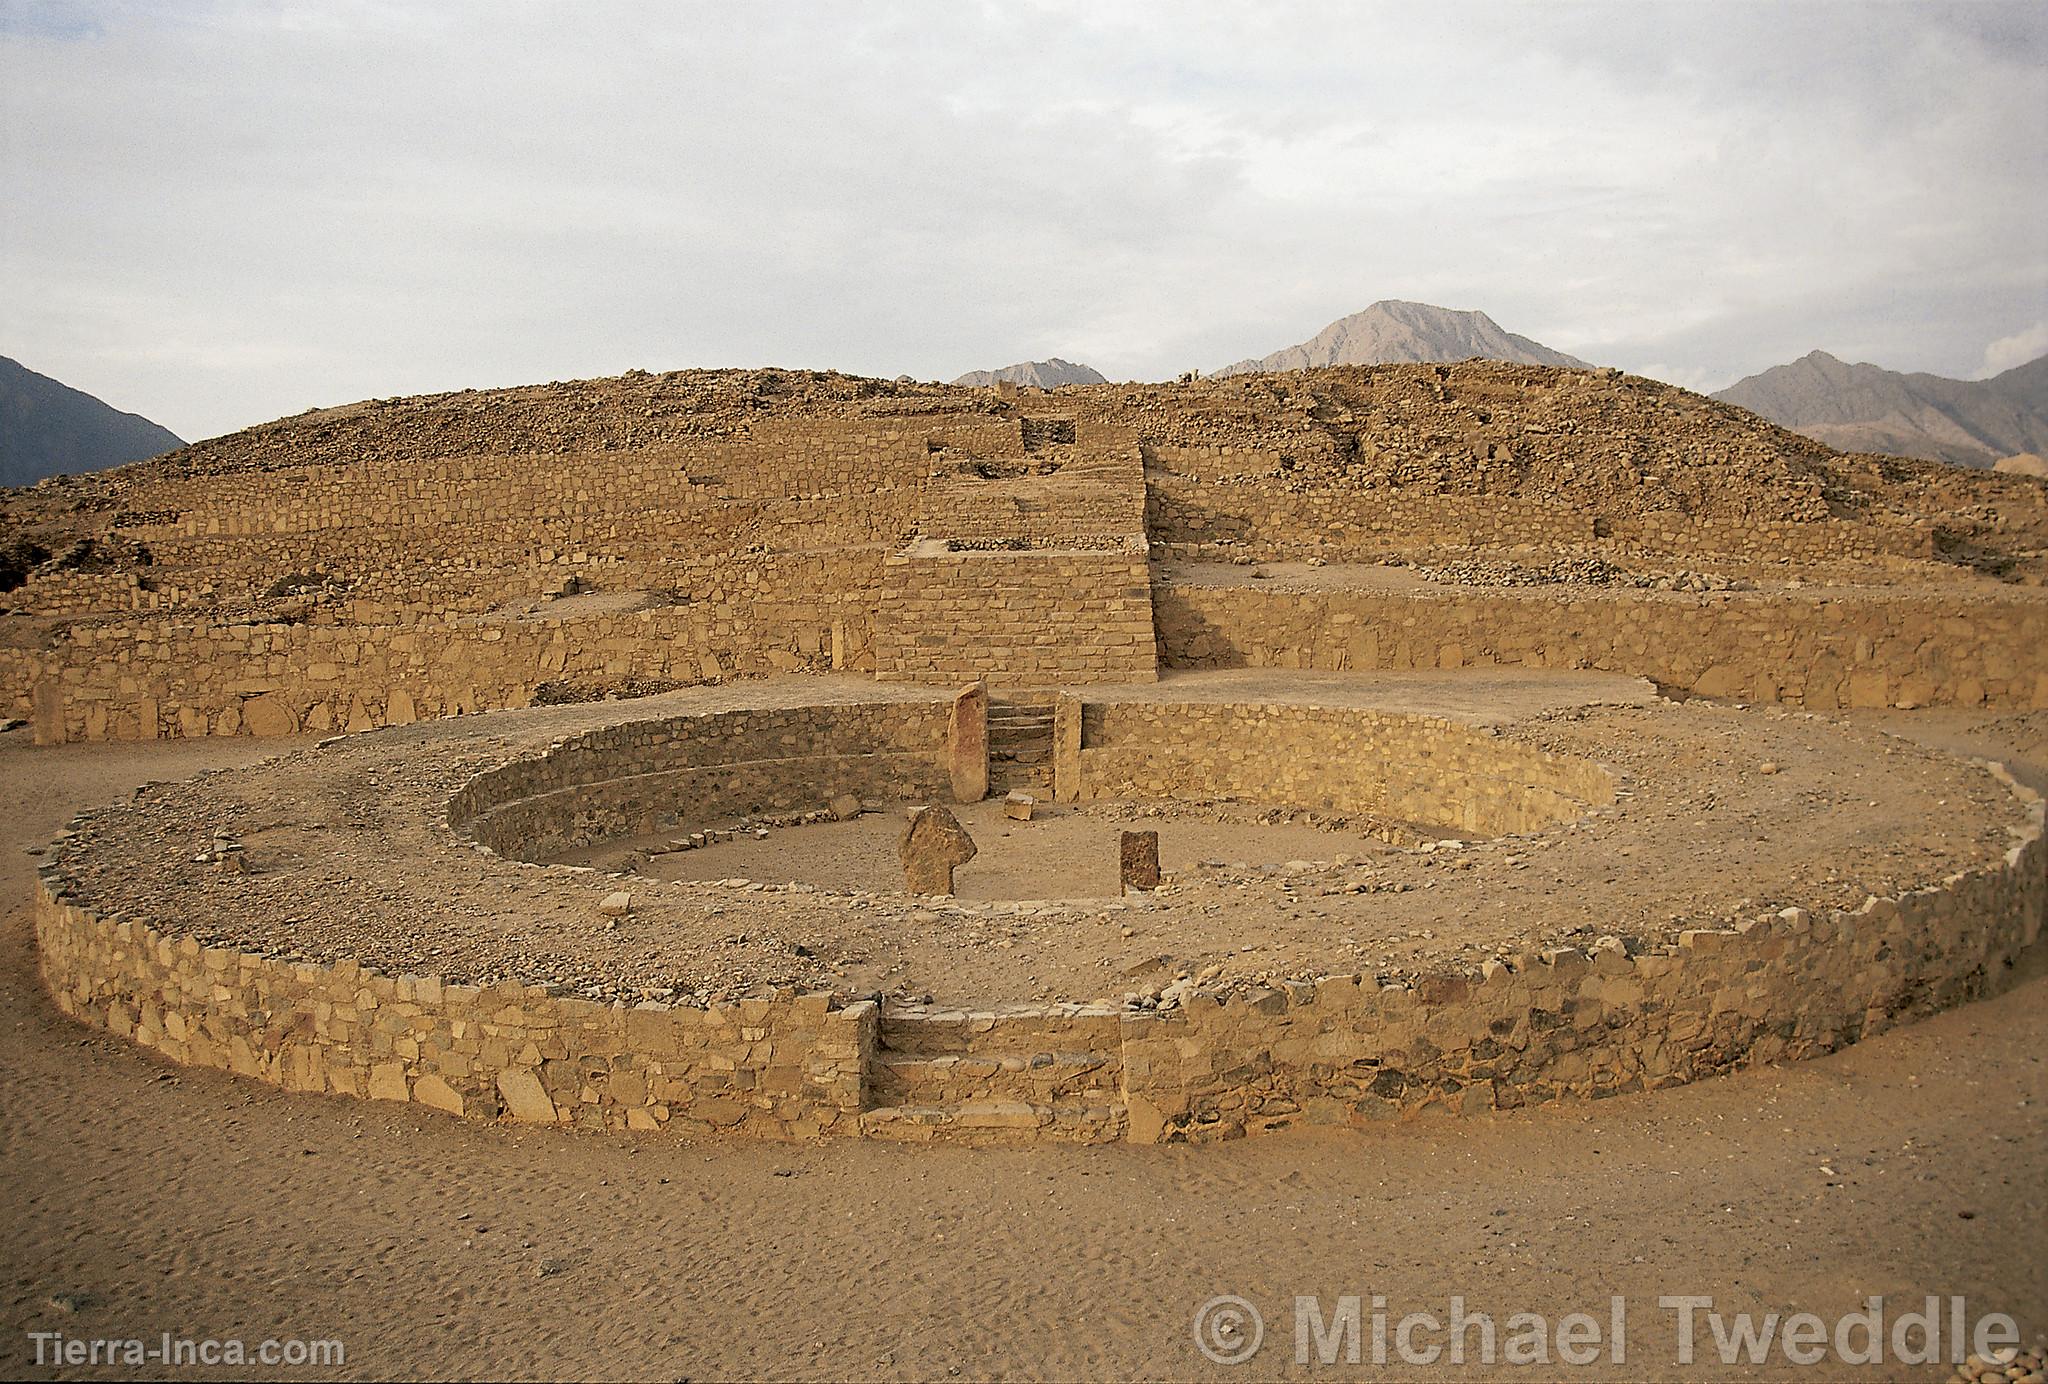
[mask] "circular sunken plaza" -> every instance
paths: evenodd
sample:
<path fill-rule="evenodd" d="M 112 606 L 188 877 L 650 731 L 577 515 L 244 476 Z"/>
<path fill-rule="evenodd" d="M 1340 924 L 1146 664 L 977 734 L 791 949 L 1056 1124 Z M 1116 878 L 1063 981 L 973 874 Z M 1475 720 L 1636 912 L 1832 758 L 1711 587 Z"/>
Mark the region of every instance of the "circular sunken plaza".
<path fill-rule="evenodd" d="M 143 789 L 130 802 L 84 814 L 44 860 L 38 929 L 47 984 L 67 1011 L 167 1054 L 300 1089 L 423 1103 L 455 1114 L 611 1129 L 993 1141 L 1218 1139 L 1283 1126 L 1472 1112 L 1662 1086 L 1743 1064 L 1817 1053 L 2001 985 L 2042 919 L 2041 804 L 1998 769 L 1796 708 L 1669 701 L 1637 678 L 1563 673 L 1368 674 L 1243 672 L 1176 674 L 1156 683 L 1000 692 L 964 732 L 954 690 L 844 678 L 770 679 L 634 699 L 488 713 L 340 737 L 246 768 Z M 896 852 L 908 809 L 933 802 L 957 812 L 979 849 L 943 897 L 906 894 Z M 1165 879 L 1156 892 L 1119 892 L 1118 833 L 1157 830 Z M 996 785 L 983 802 L 959 803 L 951 779 L 963 751 L 986 754 Z M 1004 783 L 1029 783 L 1029 819 L 1006 813 Z"/>

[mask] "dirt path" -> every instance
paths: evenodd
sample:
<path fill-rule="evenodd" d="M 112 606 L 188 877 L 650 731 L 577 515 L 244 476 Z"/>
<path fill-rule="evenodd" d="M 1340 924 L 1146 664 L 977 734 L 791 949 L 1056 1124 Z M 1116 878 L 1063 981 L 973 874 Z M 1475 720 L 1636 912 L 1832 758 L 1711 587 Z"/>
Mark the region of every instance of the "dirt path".
<path fill-rule="evenodd" d="M 2031 1337 L 2048 1323 L 2048 979 L 1805 1065 L 1756 1071 L 1646 1096 L 1349 1135 L 1308 1132 L 1208 1147 L 1001 1150 L 640 1141 L 480 1126 L 390 1105 L 292 1096 L 215 1072 L 178 1070 L 57 1016 L 37 983 L 25 902 L 34 864 L 20 853 L 75 811 L 140 781 L 258 757 L 277 747 L 245 741 L 35 750 L 0 740 L 0 1206 L 0 1315 L 10 1363 L 38 1378 L 27 1335 L 342 1338 L 350 1377 L 949 1378 L 1328 1376 L 1431 1372 L 1293 1366 L 1293 1295 L 1384 1294 L 1392 1312 L 1445 1311 L 1454 1293 L 1473 1311 L 1606 1314 L 1610 1293 L 1628 1298 L 1630 1357 L 1571 1372 L 1590 1378 L 1841 1378 L 1841 1368 L 1677 1366 L 1660 1294 L 1712 1294 L 1720 1311 L 1845 1313 L 1867 1295 L 1964 1294 L 1972 1312 L 2012 1312 Z M 1199 1356 L 1189 1328 L 1197 1304 L 1228 1291 L 1262 1308 L 1270 1330 L 1255 1362 L 1232 1371 Z"/>

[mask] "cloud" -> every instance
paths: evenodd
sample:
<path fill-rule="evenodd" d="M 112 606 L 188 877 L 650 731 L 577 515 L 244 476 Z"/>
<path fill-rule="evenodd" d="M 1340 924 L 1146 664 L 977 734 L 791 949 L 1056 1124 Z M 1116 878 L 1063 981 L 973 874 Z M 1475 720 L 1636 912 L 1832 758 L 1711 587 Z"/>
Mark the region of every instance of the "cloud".
<path fill-rule="evenodd" d="M 1507 328 L 1590 359 L 1719 384 L 1812 349 L 1956 375 L 1978 370 L 1986 342 L 2048 318 L 2048 6 L 1443 4 L 1433 6 L 1013 3 L 552 5 L 523 0 L 188 0 L 180 5 L 0 1 L 0 351 L 192 436 L 359 397 L 689 365 L 794 364 L 933 378 L 1055 352 L 1119 378 L 1160 378 L 1277 349 L 1380 297 L 1485 309 Z"/>
<path fill-rule="evenodd" d="M 1994 340 L 1986 346 L 1978 378 L 1989 377 L 2048 354 L 2048 320 L 2042 320 L 2019 332 Z"/>

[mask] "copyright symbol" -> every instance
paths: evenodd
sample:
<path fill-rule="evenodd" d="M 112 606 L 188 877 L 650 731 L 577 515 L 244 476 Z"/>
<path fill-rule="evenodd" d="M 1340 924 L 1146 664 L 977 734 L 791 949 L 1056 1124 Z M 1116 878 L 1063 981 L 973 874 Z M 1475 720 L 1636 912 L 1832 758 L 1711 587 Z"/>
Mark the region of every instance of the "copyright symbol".
<path fill-rule="evenodd" d="M 1240 1296 L 1226 1294 L 1211 1298 L 1197 1309 L 1193 1322 L 1194 1339 L 1200 1352 L 1211 1361 L 1223 1365 L 1235 1365 L 1247 1362 L 1257 1353 L 1263 1343 L 1264 1325 L 1261 1315 L 1254 1305 Z"/>

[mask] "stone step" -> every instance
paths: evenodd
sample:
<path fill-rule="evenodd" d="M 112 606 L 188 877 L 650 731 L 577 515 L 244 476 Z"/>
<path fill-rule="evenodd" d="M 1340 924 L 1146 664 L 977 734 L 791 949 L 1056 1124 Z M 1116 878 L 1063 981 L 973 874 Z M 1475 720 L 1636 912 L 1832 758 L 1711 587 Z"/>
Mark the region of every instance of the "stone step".
<path fill-rule="evenodd" d="M 1026 1054 L 879 1054 L 872 1072 L 871 1102 L 878 1105 L 956 1105 L 969 1102 L 1017 1100 L 1045 1103 L 1101 1103 L 1113 1100 L 1121 1069 L 1121 1057 L 1098 1052 L 1049 1051 Z"/>
<path fill-rule="evenodd" d="M 1075 1106 L 1016 1101 L 992 1101 L 933 1106 L 887 1105 L 868 1109 L 860 1115 L 860 1131 L 865 1137 L 910 1142 L 1013 1143 L 1039 1140 L 1080 1143 L 1110 1143 L 1122 1139 L 1127 1125 L 1126 1109 L 1118 1102 Z"/>
<path fill-rule="evenodd" d="M 1038 1052 L 1091 1050 L 1098 1053 L 1120 1052 L 1122 1006 L 1069 1005 L 1048 1009 L 1033 1008 L 1014 1012 L 948 1010 L 933 1008 L 888 1009 L 880 1019 L 878 1059 L 900 1056 L 991 1056 L 996 1058 Z"/>

